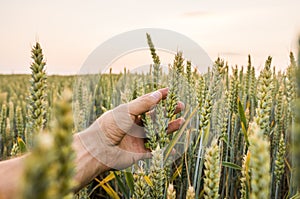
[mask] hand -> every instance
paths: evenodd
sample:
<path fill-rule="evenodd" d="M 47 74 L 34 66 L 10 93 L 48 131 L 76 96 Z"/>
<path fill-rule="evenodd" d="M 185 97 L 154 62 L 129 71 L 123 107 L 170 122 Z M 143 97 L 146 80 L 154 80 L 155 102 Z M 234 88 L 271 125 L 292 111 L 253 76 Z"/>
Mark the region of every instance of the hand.
<path fill-rule="evenodd" d="M 140 97 L 126 104 L 123 104 L 105 113 L 99 118 L 86 130 L 79 134 L 82 143 L 87 151 L 103 165 L 107 167 L 106 169 L 122 169 L 127 167 L 138 161 L 138 160 L 151 157 L 151 153 L 144 147 L 145 137 L 145 133 L 144 129 L 141 125 L 142 123 L 140 115 L 152 109 L 159 102 L 167 97 L 168 89 L 164 88 L 149 94 Z M 176 131 L 183 124 L 184 120 L 182 117 L 169 123 L 167 131 L 169 133 Z M 178 102 L 176 113 L 180 112 L 184 107 L 183 102 Z"/>
<path fill-rule="evenodd" d="M 74 179 L 76 183 L 73 188 L 75 192 L 79 190 L 87 184 L 98 175 L 103 172 L 112 168 L 117 169 L 125 168 L 137 161 L 141 159 L 151 157 L 151 153 L 144 147 L 145 136 L 145 132 L 141 122 L 140 115 L 150 110 L 162 99 L 166 98 L 169 89 L 161 89 L 157 91 L 138 98 L 126 104 L 121 105 L 112 110 L 105 113 L 99 118 L 88 128 L 82 132 L 75 134 L 72 146 L 75 152 L 76 156 L 75 164 L 76 168 Z M 0 162 L 0 176 L 2 177 L 0 183 L 0 198 L 14 198 L 19 195 L 18 183 L 24 171 L 24 161 L 29 154 L 23 156 L 5 161 Z M 184 121 L 182 117 L 169 123 L 167 132 L 170 133 L 178 129 Z M 175 113 L 180 112 L 185 106 L 179 101 Z"/>

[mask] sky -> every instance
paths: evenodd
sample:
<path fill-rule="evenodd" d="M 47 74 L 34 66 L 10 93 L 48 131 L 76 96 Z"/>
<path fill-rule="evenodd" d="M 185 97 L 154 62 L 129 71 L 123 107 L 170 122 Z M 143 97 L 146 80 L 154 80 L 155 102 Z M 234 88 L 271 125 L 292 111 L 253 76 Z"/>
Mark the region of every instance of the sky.
<path fill-rule="evenodd" d="M 47 63 L 47 73 L 52 74 L 76 74 L 90 53 L 102 43 L 114 36 L 124 32 L 142 28 L 162 28 L 178 32 L 190 38 L 202 47 L 213 61 L 219 56 L 227 61 L 231 65 L 247 65 L 247 55 L 251 53 L 253 65 L 258 69 L 262 68 L 266 59 L 270 54 L 273 58 L 273 65 L 277 66 L 279 70 L 284 70 L 289 62 L 289 51 L 297 52 L 297 38 L 300 33 L 300 17 L 299 10 L 300 0 L 251 0 L 246 1 L 240 0 L 184 0 L 154 0 L 150 1 L 140 0 L 112 0 L 108 1 L 100 0 L 25 0 L 0 0 L 0 73 L 30 73 L 30 49 L 37 40 L 41 43 Z"/>

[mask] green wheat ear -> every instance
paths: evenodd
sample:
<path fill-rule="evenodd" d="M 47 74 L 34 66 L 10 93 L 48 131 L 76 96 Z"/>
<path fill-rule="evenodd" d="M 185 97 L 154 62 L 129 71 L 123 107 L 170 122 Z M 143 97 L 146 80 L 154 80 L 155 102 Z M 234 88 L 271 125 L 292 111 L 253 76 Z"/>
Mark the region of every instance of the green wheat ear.
<path fill-rule="evenodd" d="M 32 199 L 51 198 L 55 197 L 57 190 L 55 184 L 55 178 L 57 171 L 57 164 L 55 164 L 55 155 L 51 151 L 53 148 L 53 141 L 54 143 L 53 137 L 49 134 L 39 134 L 35 139 L 35 145 L 32 150 L 30 156 L 26 159 L 25 164 L 25 168 L 22 181 L 22 193 L 20 194 L 20 198 L 25 199 Z"/>
<path fill-rule="evenodd" d="M 7 144 L 6 143 L 6 125 L 7 111 L 7 107 L 5 103 L 3 103 L 1 108 L 0 117 L 0 130 L 1 142 L 1 146 L 2 144 L 3 141 L 3 145 Z M 5 159 L 7 155 L 7 151 L 4 149 L 7 147 L 3 146 L 0 147 L 0 157 L 3 157 Z"/>
<path fill-rule="evenodd" d="M 207 199 L 215 199 L 219 198 L 219 192 L 218 194 L 219 189 L 220 175 L 221 168 L 220 159 L 220 150 L 216 139 L 215 138 L 212 142 L 211 146 L 206 150 L 205 157 L 205 163 L 204 161 L 205 168 L 204 172 L 205 176 L 204 181 L 204 198 Z"/>
<path fill-rule="evenodd" d="M 269 198 L 270 192 L 270 163 L 269 146 L 269 142 L 264 139 L 264 135 L 265 131 L 259 128 L 259 127 L 256 123 L 252 123 L 249 127 L 250 135 L 249 139 L 250 143 L 249 151 L 251 155 L 249 164 L 251 175 L 251 187 L 250 198 L 252 199 Z"/>
<path fill-rule="evenodd" d="M 26 159 L 23 180 L 23 190 L 21 197 L 25 199 L 56 198 L 72 198 L 71 190 L 74 185 L 73 179 L 74 171 L 74 166 L 73 161 L 75 156 L 72 147 L 72 142 L 73 116 L 71 112 L 71 96 L 70 91 L 64 91 L 64 98 L 55 103 L 55 110 L 57 117 L 57 119 L 52 130 L 52 134 L 42 132 L 37 136 L 36 141 L 30 156 Z"/>
<path fill-rule="evenodd" d="M 159 144 L 156 149 L 153 151 L 152 152 L 152 157 L 149 176 L 152 183 L 152 185 L 150 188 L 150 193 L 149 191 L 150 198 L 162 199 L 164 197 L 164 193 L 165 177 L 166 179 L 165 172 L 163 162 L 163 151 L 160 147 Z"/>
<path fill-rule="evenodd" d="M 280 139 L 278 151 L 276 156 L 277 156 L 275 163 L 275 170 L 276 180 L 276 184 L 280 182 L 283 172 L 284 174 L 285 165 L 284 161 L 286 149 L 284 139 L 282 134 Z"/>
<path fill-rule="evenodd" d="M 256 110 L 256 122 L 264 133 L 264 134 L 269 136 L 270 130 L 269 118 L 270 116 L 272 105 L 272 89 L 273 87 L 272 82 L 272 78 L 271 63 L 272 59 L 273 58 L 269 57 L 266 61 L 265 66 L 263 70 L 260 75 L 259 80 L 257 95 L 258 101 L 258 106 Z"/>
<path fill-rule="evenodd" d="M 170 119 L 174 116 L 174 114 L 177 104 L 179 98 L 178 96 L 180 84 L 180 79 L 183 78 L 183 67 L 184 69 L 183 61 L 184 61 L 183 57 L 182 52 L 178 52 L 175 56 L 173 66 L 170 72 L 169 89 L 168 95 L 166 101 L 166 116 L 169 120 Z"/>
<path fill-rule="evenodd" d="M 248 150 L 247 156 L 246 154 L 243 158 L 242 169 L 241 174 L 242 172 L 242 176 L 240 180 L 241 184 L 241 191 L 240 189 L 241 195 L 241 199 L 249 199 L 250 183 L 250 171 L 249 167 L 250 157 L 250 153 Z"/>
<path fill-rule="evenodd" d="M 144 171 L 143 167 L 139 167 L 137 170 L 137 172 L 133 175 L 134 179 L 134 188 L 133 199 L 144 199 L 149 198 L 149 187 L 145 179 L 146 175 Z"/>
<path fill-rule="evenodd" d="M 275 180 L 276 186 L 276 198 L 278 198 L 279 187 L 282 177 L 283 174 L 285 169 L 285 161 L 284 163 L 286 150 L 284 139 L 282 133 L 281 136 L 279 143 L 279 147 L 276 155 L 275 168 L 275 172 L 276 182 Z"/>
<path fill-rule="evenodd" d="M 195 192 L 194 187 L 190 186 L 189 187 L 186 194 L 186 199 L 195 199 Z"/>
<path fill-rule="evenodd" d="M 24 135 L 24 126 L 23 119 L 22 110 L 20 106 L 18 105 L 16 108 L 16 128 L 18 137 L 21 137 L 23 140 L 25 136 Z"/>
<path fill-rule="evenodd" d="M 153 43 L 150 35 L 148 33 L 146 34 L 147 38 L 148 46 L 149 46 L 151 53 L 154 65 L 153 66 L 153 71 L 152 75 L 153 79 L 153 90 L 157 90 L 159 87 L 161 79 L 162 71 L 161 69 L 159 56 L 157 54 Z"/>
<path fill-rule="evenodd" d="M 144 121 L 143 120 L 145 127 L 146 135 L 148 139 L 149 139 L 147 143 L 145 143 L 146 148 L 150 148 L 148 149 L 153 150 L 157 147 L 158 141 L 158 139 L 154 125 L 154 123 L 150 115 L 146 115 Z"/>
<path fill-rule="evenodd" d="M 37 42 L 33 47 L 31 53 L 32 53 L 31 57 L 33 61 L 30 68 L 32 73 L 30 81 L 31 85 L 30 90 L 30 94 L 28 104 L 28 116 L 27 114 L 28 121 L 26 129 L 26 142 L 31 148 L 33 139 L 35 133 L 38 133 L 43 130 L 46 126 L 47 120 L 46 121 L 47 113 L 47 96 L 46 92 L 47 84 L 47 76 L 45 71 L 45 67 L 46 63 L 44 60 L 44 58 L 40 44 Z"/>
<path fill-rule="evenodd" d="M 73 125 L 72 102 L 72 94 L 70 90 L 64 90 L 61 98 L 55 104 L 55 110 L 56 120 L 54 123 L 53 133 L 54 139 L 54 144 L 53 151 L 56 155 L 56 161 L 58 162 L 56 180 L 57 189 L 59 198 L 66 198 L 66 195 L 69 199 L 72 196 L 71 191 L 72 187 L 74 187 L 73 177 L 75 173 L 75 167 L 74 163 L 75 157 L 75 153 L 72 147 L 73 138 L 72 131 L 74 126 Z"/>
<path fill-rule="evenodd" d="M 174 189 L 174 185 L 173 184 L 169 184 L 167 191 L 167 199 L 176 199 L 176 190 Z"/>

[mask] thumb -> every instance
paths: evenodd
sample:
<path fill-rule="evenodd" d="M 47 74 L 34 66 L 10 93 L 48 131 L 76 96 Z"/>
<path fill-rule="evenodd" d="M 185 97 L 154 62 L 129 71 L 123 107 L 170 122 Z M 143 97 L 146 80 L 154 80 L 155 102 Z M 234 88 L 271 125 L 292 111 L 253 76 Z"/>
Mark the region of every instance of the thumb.
<path fill-rule="evenodd" d="M 166 98 L 168 92 L 168 88 L 164 88 L 156 91 L 142 96 L 128 103 L 128 108 L 130 113 L 134 115 L 139 115 L 150 110 L 152 108 L 162 99 Z"/>

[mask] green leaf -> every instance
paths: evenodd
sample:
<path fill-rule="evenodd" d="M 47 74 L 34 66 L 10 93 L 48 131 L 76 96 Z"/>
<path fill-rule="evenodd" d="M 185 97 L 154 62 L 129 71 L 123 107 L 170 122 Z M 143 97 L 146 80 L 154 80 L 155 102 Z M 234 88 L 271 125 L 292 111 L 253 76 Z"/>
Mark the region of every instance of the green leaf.
<path fill-rule="evenodd" d="M 125 171 L 124 173 L 126 181 L 127 184 L 132 194 L 133 192 L 134 194 L 134 183 L 133 174 L 131 172 L 127 172 Z"/>
<path fill-rule="evenodd" d="M 26 151 L 27 153 L 27 148 L 25 142 L 21 139 L 23 138 L 18 137 L 17 140 L 18 144 L 21 154 L 25 153 Z"/>
<path fill-rule="evenodd" d="M 238 99 L 238 110 L 240 118 L 241 123 L 242 131 L 244 135 L 245 141 L 248 148 L 249 144 L 249 143 L 247 131 L 248 127 L 247 128 L 247 123 L 245 115 L 244 109 L 239 98 Z"/>
<path fill-rule="evenodd" d="M 113 172 L 114 174 L 118 184 L 118 188 L 120 189 L 123 194 L 123 197 L 124 195 L 126 199 L 130 199 L 127 189 L 126 189 L 124 184 L 119 175 L 115 171 Z"/>
<path fill-rule="evenodd" d="M 245 115 L 244 109 L 239 98 L 238 99 L 238 110 L 241 122 L 243 123 L 246 129 L 247 129 L 247 123 Z"/>
<path fill-rule="evenodd" d="M 240 166 L 230 162 L 222 161 L 222 166 L 230 168 L 237 170 L 242 170 L 242 166 L 241 168 Z"/>

